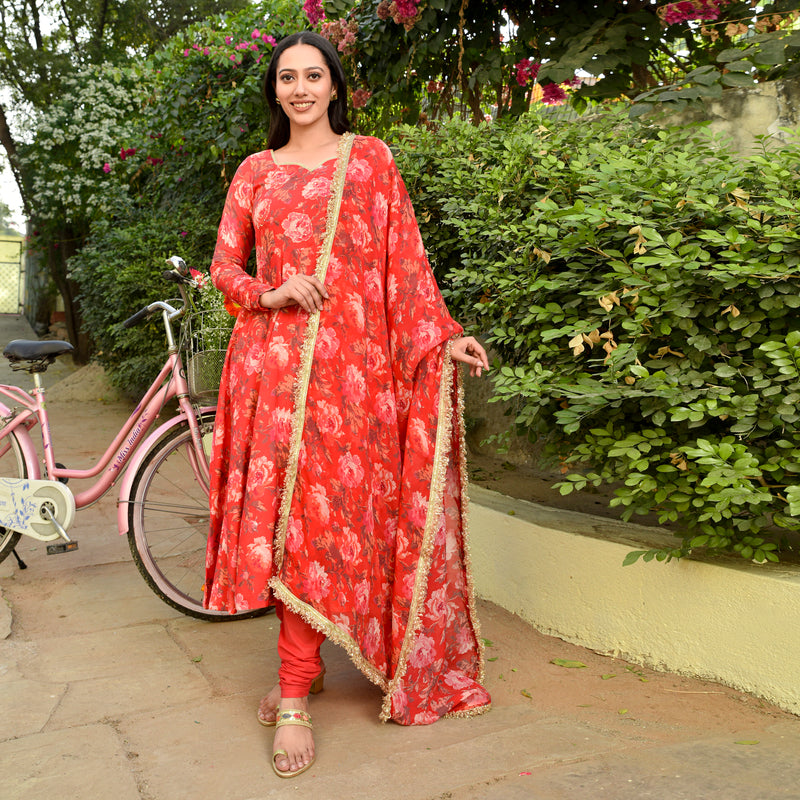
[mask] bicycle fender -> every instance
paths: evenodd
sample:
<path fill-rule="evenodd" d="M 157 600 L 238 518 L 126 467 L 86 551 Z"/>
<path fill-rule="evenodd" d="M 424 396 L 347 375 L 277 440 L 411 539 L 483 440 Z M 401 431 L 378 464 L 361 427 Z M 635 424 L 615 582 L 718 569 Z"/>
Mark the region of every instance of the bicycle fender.
<path fill-rule="evenodd" d="M 128 519 L 129 505 L 132 501 L 131 495 L 134 481 L 143 462 L 154 445 L 171 429 L 187 420 L 187 415 L 182 412 L 164 423 L 151 433 L 136 450 L 129 464 L 126 469 L 119 489 L 117 515 L 119 534 L 125 536 L 129 531 Z M 214 413 L 217 406 L 201 407 L 200 413 Z"/>
<path fill-rule="evenodd" d="M 39 459 L 31 437 L 28 431 L 24 426 L 20 425 L 14 431 L 17 437 L 28 472 L 28 477 L 32 480 L 37 480 L 41 478 L 41 472 Z M 15 416 L 9 407 L 0 402 L 0 418 L 4 419 L 8 419 Z M 2 447 L 2 439 L 0 439 L 0 447 Z"/>

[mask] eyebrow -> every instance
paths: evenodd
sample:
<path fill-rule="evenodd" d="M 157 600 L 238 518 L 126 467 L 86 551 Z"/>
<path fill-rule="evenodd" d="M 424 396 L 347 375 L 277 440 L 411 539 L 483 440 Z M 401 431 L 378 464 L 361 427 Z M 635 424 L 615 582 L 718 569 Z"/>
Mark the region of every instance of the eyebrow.
<path fill-rule="evenodd" d="M 303 69 L 307 72 L 314 71 L 323 71 L 325 67 L 319 66 L 311 66 Z M 285 72 L 289 72 L 293 73 L 298 71 L 292 68 L 283 68 L 278 70 L 278 74 L 281 74 Z"/>

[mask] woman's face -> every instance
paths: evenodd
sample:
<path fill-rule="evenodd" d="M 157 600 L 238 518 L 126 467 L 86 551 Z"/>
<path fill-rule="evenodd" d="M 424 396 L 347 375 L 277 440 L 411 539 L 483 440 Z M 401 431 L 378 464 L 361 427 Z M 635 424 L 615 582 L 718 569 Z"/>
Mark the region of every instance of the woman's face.
<path fill-rule="evenodd" d="M 284 51 L 279 58 L 276 74 L 275 94 L 282 108 L 287 115 L 292 126 L 313 126 L 317 124 L 329 125 L 327 112 L 333 89 L 332 77 L 323 55 L 317 48 L 306 44 L 297 44 Z"/>

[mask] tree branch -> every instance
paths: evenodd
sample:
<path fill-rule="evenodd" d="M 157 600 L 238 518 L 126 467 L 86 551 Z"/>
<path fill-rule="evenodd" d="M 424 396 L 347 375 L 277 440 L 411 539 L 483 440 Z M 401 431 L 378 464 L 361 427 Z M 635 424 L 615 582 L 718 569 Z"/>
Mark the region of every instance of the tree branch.
<path fill-rule="evenodd" d="M 80 48 L 78 42 L 76 32 L 73 23 L 73 21 L 69 15 L 65 0 L 61 0 L 61 10 L 66 28 L 68 32 L 70 41 L 75 51 L 78 52 Z"/>

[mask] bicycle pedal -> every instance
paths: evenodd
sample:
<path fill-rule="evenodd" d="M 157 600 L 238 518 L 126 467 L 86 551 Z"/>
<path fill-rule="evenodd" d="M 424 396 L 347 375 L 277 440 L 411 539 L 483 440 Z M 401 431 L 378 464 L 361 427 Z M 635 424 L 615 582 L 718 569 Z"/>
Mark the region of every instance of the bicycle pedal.
<path fill-rule="evenodd" d="M 59 542 L 47 545 L 46 551 L 48 555 L 59 554 L 76 550 L 78 549 L 78 543 L 76 539 L 68 542 Z"/>

